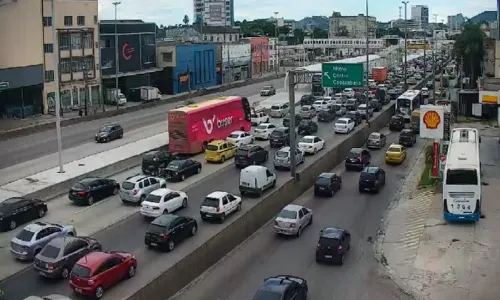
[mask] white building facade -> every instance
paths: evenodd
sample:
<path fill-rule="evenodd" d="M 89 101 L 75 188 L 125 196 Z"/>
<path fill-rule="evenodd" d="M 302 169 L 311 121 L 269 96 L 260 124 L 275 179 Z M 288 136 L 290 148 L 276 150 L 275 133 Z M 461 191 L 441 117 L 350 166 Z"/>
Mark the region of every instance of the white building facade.
<path fill-rule="evenodd" d="M 269 67 L 270 71 L 276 70 L 274 69 L 277 67 L 279 67 L 279 52 L 278 48 L 279 48 L 276 38 L 270 38 L 269 41 Z"/>
<path fill-rule="evenodd" d="M 234 26 L 234 0 L 193 0 L 193 5 L 194 9 L 193 14 L 194 16 L 193 21 L 194 23 L 203 24 L 206 26 Z"/>
<path fill-rule="evenodd" d="M 247 41 L 243 41 L 239 42 L 227 43 L 222 44 L 221 54 L 222 58 L 223 82 L 226 83 L 246 79 L 251 77 L 251 72 L 250 68 L 251 64 L 251 43 Z"/>
<path fill-rule="evenodd" d="M 317 49 L 322 49 L 325 55 L 332 56 L 352 56 L 364 54 L 366 53 L 366 39 L 338 38 L 330 38 L 328 39 L 304 39 L 304 48 L 308 50 Z M 369 53 L 376 53 L 380 51 L 385 48 L 385 41 L 382 39 L 369 39 Z"/>
<path fill-rule="evenodd" d="M 411 19 L 414 20 L 419 24 L 420 28 L 427 28 L 429 24 L 429 10 L 428 6 L 422 5 L 415 5 L 411 7 Z"/>
<path fill-rule="evenodd" d="M 342 37 L 355 38 L 359 38 L 366 37 L 367 31 L 366 17 L 362 14 L 355 16 L 342 16 L 339 12 L 334 12 L 329 21 L 329 38 Z M 368 17 L 368 36 L 374 38 L 375 38 L 376 34 L 376 17 Z"/>

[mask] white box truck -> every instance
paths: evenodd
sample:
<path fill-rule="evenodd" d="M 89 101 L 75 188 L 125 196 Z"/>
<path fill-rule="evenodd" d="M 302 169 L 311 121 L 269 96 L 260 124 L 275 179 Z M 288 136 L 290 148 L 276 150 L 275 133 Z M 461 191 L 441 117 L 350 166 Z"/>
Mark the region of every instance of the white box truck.
<path fill-rule="evenodd" d="M 141 87 L 140 96 L 142 101 L 146 101 L 146 102 L 150 101 L 159 100 L 161 99 L 161 94 L 157 87 L 151 87 L 147 86 L 149 87 Z"/>
<path fill-rule="evenodd" d="M 126 97 L 125 96 L 121 91 L 120 89 L 112 88 L 106 90 L 106 99 L 108 103 L 113 104 L 117 104 L 121 106 L 126 105 L 127 101 Z"/>

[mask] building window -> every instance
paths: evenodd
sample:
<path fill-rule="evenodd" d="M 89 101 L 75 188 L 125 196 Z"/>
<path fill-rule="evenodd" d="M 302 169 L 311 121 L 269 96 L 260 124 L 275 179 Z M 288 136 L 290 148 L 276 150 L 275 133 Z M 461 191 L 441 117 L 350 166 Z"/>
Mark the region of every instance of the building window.
<path fill-rule="evenodd" d="M 82 49 L 82 35 L 79 33 L 74 33 L 76 34 L 71 34 L 71 49 Z"/>
<path fill-rule="evenodd" d="M 144 64 L 147 64 L 154 63 L 154 59 L 152 55 L 146 55 L 144 58 Z"/>
<path fill-rule="evenodd" d="M 100 44 L 101 48 L 113 48 L 114 46 L 114 41 L 112 39 L 108 38 L 102 38 L 101 36 Z"/>
<path fill-rule="evenodd" d="M 70 48 L 70 35 L 68 34 L 61 34 L 59 40 L 59 49 L 62 50 L 69 50 Z"/>
<path fill-rule="evenodd" d="M 44 44 L 44 53 L 53 53 L 53 44 Z"/>
<path fill-rule="evenodd" d="M 85 16 L 77 16 L 77 25 L 80 26 L 85 26 Z"/>
<path fill-rule="evenodd" d="M 94 15 L 94 24 L 97 25 L 98 23 L 98 16 L 96 15 Z"/>
<path fill-rule="evenodd" d="M 71 72 L 71 59 L 67 58 L 65 58 L 60 60 L 60 68 L 61 74 L 70 74 Z"/>
<path fill-rule="evenodd" d="M 214 42 L 212 41 L 214 41 L 214 37 L 212 36 L 210 36 L 210 41 Z"/>
<path fill-rule="evenodd" d="M 64 26 L 71 26 L 73 25 L 73 21 L 72 16 L 64 16 Z"/>
<path fill-rule="evenodd" d="M 92 49 L 94 44 L 93 39 L 93 34 L 89 32 L 85 33 L 84 32 L 83 40 L 84 48 L 87 49 Z"/>
<path fill-rule="evenodd" d="M 71 60 L 71 70 L 74 74 L 76 72 L 80 72 L 82 71 L 84 66 L 83 63 L 83 58 L 79 57 L 73 57 Z"/>
<path fill-rule="evenodd" d="M 45 82 L 50 82 L 54 81 L 54 71 L 52 70 L 48 70 L 50 71 L 45 71 Z"/>
<path fill-rule="evenodd" d="M 151 35 L 144 35 L 142 38 L 142 45 L 155 45 L 155 37 Z"/>
<path fill-rule="evenodd" d="M 52 26 L 52 17 L 43 17 L 43 25 L 44 27 L 48 27 Z"/>
<path fill-rule="evenodd" d="M 164 53 L 162 54 L 163 58 L 163 62 L 172 62 L 173 60 L 173 53 L 171 52 L 166 52 L 168 53 Z"/>
<path fill-rule="evenodd" d="M 229 35 L 229 40 L 231 43 L 232 39 L 232 35 Z"/>
<path fill-rule="evenodd" d="M 102 63 L 101 69 L 109 69 L 113 67 L 114 67 L 114 60 L 110 59 L 104 59 L 103 58 Z"/>
<path fill-rule="evenodd" d="M 83 58 L 83 69 L 89 71 L 93 71 L 94 63 L 94 57 L 92 56 L 87 56 Z"/>

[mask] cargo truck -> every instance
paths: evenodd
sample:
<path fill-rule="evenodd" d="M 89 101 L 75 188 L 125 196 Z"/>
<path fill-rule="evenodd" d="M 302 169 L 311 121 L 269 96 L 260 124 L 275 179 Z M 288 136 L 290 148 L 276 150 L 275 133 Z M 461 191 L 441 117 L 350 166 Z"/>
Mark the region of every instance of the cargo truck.
<path fill-rule="evenodd" d="M 373 68 L 372 69 L 372 79 L 379 83 L 383 82 L 387 80 L 388 72 L 388 71 L 387 67 L 375 67 Z"/>
<path fill-rule="evenodd" d="M 153 87 L 148 86 L 144 87 L 141 87 L 140 93 L 141 95 L 140 97 L 142 101 L 147 101 L 145 102 L 151 101 L 158 100 L 161 98 L 161 94 L 157 87 Z"/>
<path fill-rule="evenodd" d="M 127 100 L 125 96 L 121 91 L 120 89 L 112 88 L 106 90 L 106 101 L 110 104 L 117 104 L 121 106 L 126 104 L 127 102 Z"/>

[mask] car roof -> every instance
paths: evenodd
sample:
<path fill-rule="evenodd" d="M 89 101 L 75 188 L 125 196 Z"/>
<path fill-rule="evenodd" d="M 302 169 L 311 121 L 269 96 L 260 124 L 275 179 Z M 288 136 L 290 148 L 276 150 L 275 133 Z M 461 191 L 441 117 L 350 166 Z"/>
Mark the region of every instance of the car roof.
<path fill-rule="evenodd" d="M 53 225 L 49 223 L 39 222 L 35 222 L 30 224 L 29 224 L 24 227 L 24 231 L 25 230 L 32 232 L 37 232 L 44 228 L 51 226 L 53 226 Z"/>
<path fill-rule="evenodd" d="M 239 146 L 239 149 L 242 150 L 248 150 L 259 146 L 260 145 L 252 144 L 246 144 Z"/>
<path fill-rule="evenodd" d="M 290 152 L 290 150 L 291 150 L 289 146 L 286 146 L 281 148 L 277 151 L 284 152 Z"/>
<path fill-rule="evenodd" d="M 259 290 L 263 290 L 275 293 L 282 294 L 284 293 L 286 289 L 292 282 L 291 280 L 288 280 L 284 278 L 275 277 L 271 277 L 271 278 L 266 279 L 264 283 Z"/>
<path fill-rule="evenodd" d="M 150 194 L 153 195 L 159 196 L 163 196 L 173 191 L 173 190 L 166 188 L 161 188 L 157 189 L 151 192 Z"/>
<path fill-rule="evenodd" d="M 225 140 L 214 140 L 209 143 L 211 145 L 220 145 L 226 142 Z"/>
<path fill-rule="evenodd" d="M 286 127 L 278 127 L 274 130 L 277 131 L 284 131 L 290 128 Z"/>
<path fill-rule="evenodd" d="M 21 197 L 12 197 L 7 199 L 4 201 L 0 203 L 2 204 L 13 204 L 23 200 L 29 200 L 29 199 Z"/>
<path fill-rule="evenodd" d="M 150 177 L 145 175 L 139 174 L 137 175 L 133 176 L 126 179 L 125 181 L 132 182 L 136 182 L 144 179 Z"/>
<path fill-rule="evenodd" d="M 361 148 L 351 148 L 350 151 L 351 152 L 359 153 L 363 151 L 365 149 Z"/>
<path fill-rule="evenodd" d="M 328 172 L 323 172 L 325 173 L 320 173 L 322 174 L 318 175 L 318 179 L 319 177 L 330 178 L 337 175 L 336 173 Z"/>
<path fill-rule="evenodd" d="M 343 229 L 331 227 L 326 227 L 328 228 L 324 228 L 321 233 L 321 237 L 332 239 L 338 239 L 341 237 L 345 230 Z"/>
<path fill-rule="evenodd" d="M 91 183 L 97 180 L 98 180 L 102 179 L 98 177 L 87 177 L 85 178 L 84 178 L 76 182 L 86 185 L 85 184 Z"/>
<path fill-rule="evenodd" d="M 215 198 L 219 199 L 227 195 L 229 193 L 225 192 L 219 191 L 215 191 L 213 192 L 206 196 L 206 197 Z"/>
<path fill-rule="evenodd" d="M 344 120 L 342 121 L 347 121 L 351 119 L 349 118 L 340 118 L 336 121 Z"/>
<path fill-rule="evenodd" d="M 259 165 L 251 165 L 246 167 L 241 171 L 246 171 L 244 172 L 250 171 L 248 172 L 256 171 L 264 169 L 268 170 L 267 169 L 267 167 Z"/>
<path fill-rule="evenodd" d="M 310 105 L 305 105 L 301 106 L 301 110 L 303 108 L 308 108 L 309 109 L 314 108 Z"/>
<path fill-rule="evenodd" d="M 289 204 L 282 209 L 284 210 L 297 211 L 301 210 L 304 207 L 299 205 L 293 204 Z"/>
<path fill-rule="evenodd" d="M 370 133 L 370 136 L 375 135 L 373 136 L 377 135 L 375 136 L 379 136 L 382 134 L 379 132 L 374 132 Z"/>
<path fill-rule="evenodd" d="M 366 173 L 373 174 L 377 172 L 380 168 L 376 166 L 368 166 L 363 169 L 362 173 Z"/>
<path fill-rule="evenodd" d="M 402 129 L 400 133 L 404 132 L 406 133 L 409 132 L 407 133 L 411 133 L 414 132 L 410 129 L 403 129 L 403 131 Z"/>
<path fill-rule="evenodd" d="M 305 135 L 307 136 L 303 136 L 303 139 L 309 138 L 307 139 L 313 139 L 317 137 L 318 136 L 310 135 Z"/>
<path fill-rule="evenodd" d="M 273 125 L 275 124 L 269 123 L 261 123 L 257 126 L 265 125 L 266 126 Z"/>
<path fill-rule="evenodd" d="M 151 224 L 160 226 L 164 227 L 168 225 L 174 220 L 178 218 L 178 216 L 173 214 L 163 214 L 158 217 L 154 219 L 151 223 Z"/>
<path fill-rule="evenodd" d="M 65 245 L 70 243 L 73 241 L 81 239 L 79 237 L 75 237 L 68 235 L 64 235 L 66 236 L 61 236 L 53 238 L 49 243 L 50 245 L 60 247 L 58 248 L 62 248 Z"/>
<path fill-rule="evenodd" d="M 394 144 L 390 144 L 388 148 L 388 149 L 392 147 L 395 148 L 402 148 L 403 146 L 399 144 L 393 143 Z"/>
<path fill-rule="evenodd" d="M 106 252 L 101 252 L 95 251 L 97 252 L 91 252 L 86 255 L 79 260 L 78 263 L 80 265 L 89 268 L 89 269 L 94 270 L 101 265 L 101 263 L 108 259 L 109 258 L 114 254 Z"/>
<path fill-rule="evenodd" d="M 231 134 L 242 134 L 246 132 L 243 131 L 235 131 L 231 132 Z"/>

